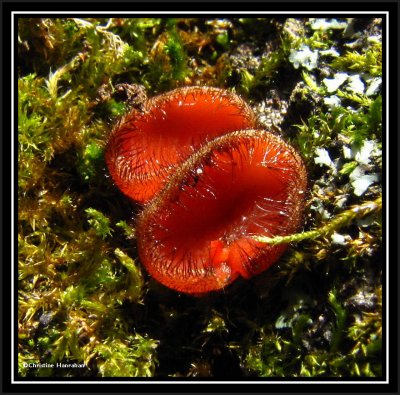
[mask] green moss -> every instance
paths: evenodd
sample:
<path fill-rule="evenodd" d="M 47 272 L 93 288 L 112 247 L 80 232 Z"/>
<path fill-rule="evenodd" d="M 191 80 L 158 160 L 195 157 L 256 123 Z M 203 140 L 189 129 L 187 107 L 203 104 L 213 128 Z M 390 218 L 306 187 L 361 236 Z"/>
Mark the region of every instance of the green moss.
<path fill-rule="evenodd" d="M 225 322 L 223 318 L 217 313 L 219 312 L 214 311 L 210 318 L 210 320 L 207 325 L 207 327 L 202 331 L 205 333 L 220 333 L 227 332 L 228 330 Z"/>
<path fill-rule="evenodd" d="M 107 109 L 111 116 L 115 117 L 119 117 L 125 114 L 126 110 L 126 107 L 124 103 L 115 101 L 116 100 L 112 99 L 107 102 Z"/>
<path fill-rule="evenodd" d="M 112 234 L 112 230 L 110 227 L 110 220 L 101 213 L 93 208 L 89 208 L 85 210 L 85 211 L 88 216 L 88 221 L 91 226 L 95 231 L 96 234 L 104 239 Z"/>
<path fill-rule="evenodd" d="M 98 173 L 98 169 L 100 165 L 104 163 L 103 160 L 103 147 L 97 143 L 93 142 L 87 145 L 84 150 L 80 159 L 80 163 L 77 164 L 77 168 L 81 175 L 84 181 L 88 181 L 93 179 Z"/>
<path fill-rule="evenodd" d="M 99 366 L 99 372 L 101 376 L 108 377 L 149 377 L 153 376 L 154 371 L 157 361 L 154 357 L 154 351 L 157 347 L 157 342 L 143 337 L 137 334 L 136 335 L 127 337 L 124 342 L 118 339 L 109 338 L 104 342 L 95 347 L 95 352 L 98 353 L 100 359 Z"/>
<path fill-rule="evenodd" d="M 333 310 L 335 317 L 336 321 L 334 330 L 332 334 L 332 339 L 330 345 L 330 353 L 337 352 L 341 344 L 346 326 L 347 313 L 343 306 L 338 302 L 335 289 L 328 294 L 328 300 Z"/>
<path fill-rule="evenodd" d="M 244 80 L 242 81 L 243 87 L 246 91 L 250 91 L 250 90 L 261 85 L 265 85 L 273 79 L 281 66 L 285 59 L 285 53 L 281 47 L 276 50 L 267 57 L 262 57 L 260 64 L 255 73 L 254 78 L 247 82 Z"/>
<path fill-rule="evenodd" d="M 187 58 L 183 44 L 177 32 L 175 21 L 172 19 L 167 22 L 169 33 L 167 40 L 165 44 L 165 51 L 169 58 L 171 66 L 171 78 L 181 81 L 188 73 L 187 62 Z"/>
<path fill-rule="evenodd" d="M 116 249 L 114 252 L 119 261 L 124 267 L 128 269 L 128 281 L 124 283 L 123 288 L 124 298 L 135 302 L 140 301 L 142 296 L 144 283 L 143 277 L 139 268 L 135 263 L 129 256 L 119 249 Z"/>
<path fill-rule="evenodd" d="M 122 229 L 127 239 L 131 239 L 135 237 L 135 229 L 130 226 L 126 223 L 127 222 L 122 220 L 117 223 L 116 222 L 116 226 Z"/>
<path fill-rule="evenodd" d="M 364 46 L 361 52 L 351 51 L 346 51 L 346 53 L 333 61 L 332 60 L 331 66 L 336 69 L 343 70 L 349 70 L 355 72 L 365 72 L 373 76 L 378 76 L 382 75 L 382 44 L 373 42 L 370 45 Z"/>
<path fill-rule="evenodd" d="M 268 243 L 272 245 L 277 245 L 277 244 L 298 242 L 303 240 L 312 239 L 324 236 L 330 235 L 335 232 L 340 230 L 341 227 L 351 224 L 356 218 L 360 218 L 373 212 L 380 212 L 382 209 L 382 199 L 380 196 L 377 200 L 363 203 L 362 205 L 356 206 L 348 210 L 341 213 L 323 226 L 318 229 L 287 236 L 276 236 L 271 238 L 267 237 L 259 237 L 255 236 L 256 240 L 261 242 Z"/>
<path fill-rule="evenodd" d="M 298 147 L 299 147 L 302 154 L 306 159 L 310 159 L 314 157 L 316 147 L 327 146 L 332 139 L 333 130 L 332 132 L 332 123 L 336 122 L 336 118 L 332 117 L 330 113 L 319 113 L 314 115 L 313 115 L 308 119 L 307 123 L 303 121 L 303 125 L 296 125 L 299 131 L 296 137 Z"/>
<path fill-rule="evenodd" d="M 273 331 L 269 328 L 261 331 L 258 343 L 250 348 L 244 360 L 245 366 L 262 377 L 285 377 L 289 376 L 308 377 L 375 377 L 381 374 L 379 359 L 381 348 L 381 337 L 369 339 L 362 358 L 356 357 L 357 353 L 361 353 L 355 332 L 360 336 L 362 329 L 358 332 L 356 328 L 367 326 L 371 331 L 374 324 L 379 326 L 372 332 L 379 333 L 381 320 L 375 321 L 379 314 L 367 314 L 362 321 L 349 327 L 346 309 L 337 300 L 334 292 L 329 292 L 328 299 L 336 321 L 332 335 L 327 336 L 330 344 L 329 349 L 323 346 L 317 347 L 310 345 L 307 332 L 312 331 L 312 325 L 313 321 L 308 314 L 298 314 L 294 308 L 294 315 L 290 321 L 291 332 Z M 362 335 L 368 337 L 368 331 Z"/>
<path fill-rule="evenodd" d="M 357 111 L 352 110 L 351 108 L 339 107 L 333 109 L 327 112 L 320 111 L 308 118 L 308 120 L 301 125 L 297 125 L 299 132 L 296 138 L 299 147 L 302 153 L 305 158 L 314 158 L 316 147 L 326 147 L 332 142 L 332 138 L 338 135 L 342 135 L 348 138 L 350 143 L 354 143 L 361 146 L 364 141 L 368 139 L 375 139 L 382 140 L 382 99 L 379 95 L 374 101 L 368 101 L 367 105 Z"/>

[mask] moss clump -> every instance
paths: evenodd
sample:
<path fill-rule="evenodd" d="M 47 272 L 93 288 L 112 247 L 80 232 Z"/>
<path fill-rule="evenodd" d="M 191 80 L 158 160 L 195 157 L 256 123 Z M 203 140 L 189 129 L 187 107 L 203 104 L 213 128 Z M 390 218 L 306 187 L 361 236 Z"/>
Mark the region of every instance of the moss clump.
<path fill-rule="evenodd" d="M 111 189 L 104 175 L 103 147 L 108 121 L 96 115 L 97 91 L 105 79 L 119 75 L 135 57 L 129 45 L 95 21 L 47 19 L 34 21 L 35 32 L 39 35 L 38 39 L 24 35 L 29 31 L 29 21 L 22 19 L 19 24 L 21 40 L 27 40 L 24 47 L 32 56 L 31 64 L 24 58 L 24 67 L 30 68 L 29 73 L 19 77 L 18 111 L 18 135 L 19 263 L 19 337 L 21 350 L 19 354 L 19 374 L 23 376 L 70 376 L 72 371 L 77 376 L 151 374 L 156 364 L 156 341 L 131 331 L 122 313 L 122 306 L 139 304 L 143 296 L 144 281 L 140 271 L 120 249 L 116 257 L 107 243 L 113 233 L 114 223 L 109 218 L 113 206 L 102 204 L 110 197 Z M 87 364 L 85 368 L 73 370 L 66 368 L 53 369 L 27 368 L 25 362 L 46 364 L 67 363 Z M 44 74 L 43 65 L 37 66 L 36 59 L 41 53 L 40 39 L 51 43 L 47 49 L 51 62 L 47 63 L 48 78 L 37 74 Z M 112 341 L 116 356 L 102 363 L 100 346 Z M 126 371 L 122 372 L 117 351 L 125 348 L 127 355 L 137 360 L 125 364 Z M 70 33 L 75 39 L 67 39 Z"/>
<path fill-rule="evenodd" d="M 301 306 L 295 306 L 293 310 L 294 314 L 286 318 L 289 322 L 284 329 L 277 323 L 276 328 L 266 328 L 261 331 L 257 344 L 251 346 L 244 360 L 247 367 L 261 377 L 286 377 L 290 376 L 307 377 L 376 377 L 382 374 L 380 361 L 382 350 L 382 342 L 381 337 L 376 335 L 381 333 L 381 321 L 379 317 L 380 312 L 364 314 L 360 317 L 348 317 L 348 309 L 337 300 L 337 295 L 335 291 L 331 291 L 328 295 L 328 305 L 333 318 L 333 325 L 328 327 L 324 312 L 319 317 L 319 327 L 315 328 L 315 323 L 309 312 L 301 312 Z M 313 331 L 321 331 L 322 337 L 329 344 L 328 348 L 324 343 L 314 344 L 310 338 Z M 365 338 L 361 348 L 358 340 L 360 336 Z M 349 322 L 355 322 L 350 327 Z M 379 288 L 376 295 L 380 295 Z"/>
<path fill-rule="evenodd" d="M 128 336 L 126 344 L 117 339 L 109 338 L 95 348 L 95 352 L 99 354 L 101 360 L 98 364 L 100 374 L 104 377 L 116 376 L 119 377 L 151 377 L 154 373 L 154 369 L 157 361 L 154 357 L 154 351 L 158 346 L 157 342 L 151 339 L 147 339 L 137 334 L 134 336 Z"/>
<path fill-rule="evenodd" d="M 104 240 L 107 236 L 111 236 L 112 232 L 112 230 L 110 227 L 110 222 L 108 218 L 104 216 L 101 212 L 92 208 L 89 208 L 85 210 L 85 211 L 88 217 L 88 222 L 94 230 L 97 236 L 100 236 Z"/>
<path fill-rule="evenodd" d="M 332 61 L 331 67 L 340 70 L 348 70 L 355 72 L 367 73 L 373 76 L 382 76 L 382 46 L 381 42 L 369 41 L 368 45 L 364 46 L 360 52 L 356 51 L 348 50 L 343 55 Z"/>

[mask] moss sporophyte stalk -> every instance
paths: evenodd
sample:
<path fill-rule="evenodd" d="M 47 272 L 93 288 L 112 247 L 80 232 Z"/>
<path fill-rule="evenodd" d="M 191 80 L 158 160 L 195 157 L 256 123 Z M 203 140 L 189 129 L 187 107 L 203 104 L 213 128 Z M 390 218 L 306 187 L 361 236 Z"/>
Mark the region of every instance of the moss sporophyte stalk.
<path fill-rule="evenodd" d="M 382 19 L 365 17 L 339 18 L 217 18 L 212 15 L 202 18 L 17 18 L 18 94 L 18 271 L 18 376 L 28 378 L 159 377 L 237 379 L 252 377 L 377 379 L 383 377 L 385 354 L 382 287 L 385 246 L 382 242 L 384 141 L 382 64 L 384 52 Z M 162 139 L 153 129 L 164 130 Z"/>

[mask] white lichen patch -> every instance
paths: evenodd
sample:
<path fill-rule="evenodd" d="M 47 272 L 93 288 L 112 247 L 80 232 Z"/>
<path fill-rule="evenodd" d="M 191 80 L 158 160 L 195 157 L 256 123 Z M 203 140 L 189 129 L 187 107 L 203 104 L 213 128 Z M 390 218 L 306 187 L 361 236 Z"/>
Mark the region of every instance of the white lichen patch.
<path fill-rule="evenodd" d="M 348 242 L 350 238 L 348 235 L 343 235 L 336 232 L 334 232 L 331 236 L 332 243 L 338 245 L 346 245 Z"/>
<path fill-rule="evenodd" d="M 347 146 L 343 146 L 343 155 L 345 159 L 352 159 L 354 156 L 354 154 L 351 148 Z"/>
<path fill-rule="evenodd" d="M 341 30 L 345 29 L 348 25 L 348 22 L 342 21 L 344 22 L 341 22 L 335 19 L 333 19 L 315 18 L 317 19 L 310 19 L 311 23 L 310 27 L 314 30 L 319 30 L 326 31 L 330 29 L 337 29 Z"/>
<path fill-rule="evenodd" d="M 361 148 L 356 152 L 355 156 L 355 160 L 360 164 L 368 165 L 370 162 L 371 157 L 373 152 L 378 149 L 377 148 L 375 142 L 371 140 L 366 140 L 363 144 Z"/>
<path fill-rule="evenodd" d="M 341 100 L 338 96 L 332 95 L 334 96 L 331 96 L 324 98 L 324 104 L 330 109 L 331 109 L 342 106 L 341 105 Z"/>
<path fill-rule="evenodd" d="M 369 36 L 367 39 L 368 42 L 375 44 L 381 44 L 382 42 L 382 36 L 380 35 L 376 35 L 378 36 Z"/>
<path fill-rule="evenodd" d="M 367 81 L 368 86 L 366 91 L 365 94 L 367 96 L 372 96 L 378 93 L 379 91 L 379 89 L 382 84 L 382 78 L 380 77 L 376 77 L 378 78 L 374 78 Z"/>
<path fill-rule="evenodd" d="M 364 194 L 367 190 L 369 186 L 378 181 L 378 174 L 365 174 L 365 170 L 363 166 L 359 165 L 351 172 L 349 177 L 353 188 L 355 196 L 360 196 Z"/>
<path fill-rule="evenodd" d="M 317 50 L 312 52 L 307 45 L 303 44 L 296 50 L 291 50 L 289 60 L 297 70 L 301 66 L 305 68 L 310 71 L 316 68 L 318 64 L 318 58 L 319 54 Z"/>
<path fill-rule="evenodd" d="M 323 50 L 319 52 L 321 54 L 319 55 L 326 56 L 336 57 L 340 56 L 339 52 L 336 51 L 336 49 L 332 48 L 328 50 Z"/>
<path fill-rule="evenodd" d="M 327 91 L 328 93 L 332 93 L 338 90 L 338 88 L 349 78 L 348 74 L 339 72 L 340 73 L 336 73 L 332 79 L 327 78 L 323 79 L 323 84 L 327 87 Z"/>
<path fill-rule="evenodd" d="M 357 94 L 363 94 L 365 89 L 365 86 L 359 75 L 348 76 L 348 85 L 346 88 L 347 90 Z"/>
<path fill-rule="evenodd" d="M 318 155 L 314 158 L 314 162 L 323 166 L 323 165 L 331 168 L 334 170 L 336 170 L 336 168 L 332 160 L 331 159 L 327 150 L 323 148 L 317 148 L 315 151 L 316 155 Z"/>

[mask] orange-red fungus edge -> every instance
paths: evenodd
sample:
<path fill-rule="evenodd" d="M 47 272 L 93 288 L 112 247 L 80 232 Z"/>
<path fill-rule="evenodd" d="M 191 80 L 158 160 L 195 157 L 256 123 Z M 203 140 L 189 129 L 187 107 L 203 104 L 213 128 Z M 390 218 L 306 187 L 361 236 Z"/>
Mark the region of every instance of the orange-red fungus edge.
<path fill-rule="evenodd" d="M 280 138 L 269 132 L 257 130 L 241 130 L 218 137 L 204 144 L 179 166 L 160 192 L 144 209 L 137 221 L 138 252 L 142 262 L 150 274 L 161 283 L 175 290 L 191 294 L 199 294 L 222 289 L 239 277 L 249 278 L 267 269 L 279 258 L 286 249 L 286 245 L 272 246 L 255 241 L 254 236 L 266 236 L 287 235 L 296 231 L 300 224 L 304 205 L 307 180 L 305 167 L 298 153 Z"/>
<path fill-rule="evenodd" d="M 124 194 L 136 201 L 143 203 L 154 197 L 164 184 L 175 168 L 209 140 L 227 133 L 243 129 L 251 129 L 256 127 L 255 117 L 249 106 L 237 95 L 229 91 L 217 88 L 195 86 L 179 88 L 167 93 L 162 94 L 147 101 L 144 105 L 143 111 L 133 110 L 124 117 L 111 132 L 105 153 L 105 158 L 109 171 L 114 182 Z"/>

